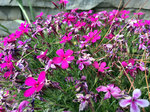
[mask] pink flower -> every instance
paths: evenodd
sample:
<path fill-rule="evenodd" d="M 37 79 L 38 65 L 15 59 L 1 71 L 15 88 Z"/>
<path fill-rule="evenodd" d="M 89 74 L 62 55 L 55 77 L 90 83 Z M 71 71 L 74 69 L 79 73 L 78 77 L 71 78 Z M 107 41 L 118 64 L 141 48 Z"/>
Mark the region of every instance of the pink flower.
<path fill-rule="evenodd" d="M 72 38 L 71 34 L 73 33 L 71 31 L 69 34 L 64 36 L 60 42 L 61 43 L 65 43 L 71 40 Z"/>
<path fill-rule="evenodd" d="M 59 3 L 60 4 L 65 4 L 65 5 L 70 1 L 66 0 L 60 0 Z"/>
<path fill-rule="evenodd" d="M 0 62 L 2 60 L 3 54 L 4 53 L 0 53 Z"/>
<path fill-rule="evenodd" d="M 21 102 L 18 108 L 18 112 L 23 112 L 23 110 L 27 105 L 28 107 L 29 102 L 25 100 Z"/>
<path fill-rule="evenodd" d="M 48 56 L 46 56 L 48 49 L 46 49 L 46 51 L 41 53 L 41 54 L 37 56 L 37 59 L 44 59 Z"/>
<path fill-rule="evenodd" d="M 40 14 L 35 17 L 37 18 L 42 17 L 44 13 L 42 11 Z"/>
<path fill-rule="evenodd" d="M 104 69 L 109 69 L 109 67 L 104 67 L 106 66 L 106 62 L 102 62 L 99 66 L 99 64 L 96 60 L 93 64 L 93 66 L 97 69 L 98 69 L 99 72 L 104 72 L 106 70 Z"/>
<path fill-rule="evenodd" d="M 9 37 L 5 37 L 3 41 L 0 42 L 4 43 L 4 47 L 5 46 L 9 43 L 11 43 L 15 42 L 17 38 L 15 34 L 13 32 L 10 36 L 9 34 Z"/>
<path fill-rule="evenodd" d="M 10 53 L 9 56 L 5 56 L 4 58 L 5 62 L 1 64 L 0 65 L 1 68 L 5 68 L 6 67 L 11 70 L 12 70 L 14 66 L 13 65 L 12 60 L 11 62 L 12 58 L 12 55 Z"/>
<path fill-rule="evenodd" d="M 64 19 L 62 21 L 63 23 L 67 23 L 70 27 L 71 23 L 74 23 L 76 20 L 75 16 L 69 13 L 65 13 L 64 15 Z"/>
<path fill-rule="evenodd" d="M 120 100 L 119 104 L 121 107 L 125 107 L 129 105 L 130 105 L 130 112 L 140 112 L 140 110 L 138 106 L 143 107 L 148 107 L 150 103 L 149 102 L 148 100 L 144 99 L 137 99 L 141 96 L 141 92 L 140 89 L 135 89 L 133 92 L 133 93 L 132 97 L 129 97 L 125 99 Z"/>
<path fill-rule="evenodd" d="M 143 15 L 145 13 L 141 12 L 137 12 L 139 13 L 134 13 L 134 15 Z"/>
<path fill-rule="evenodd" d="M 122 63 L 123 67 L 127 68 L 126 69 L 127 74 L 129 72 L 132 77 L 136 76 L 134 74 L 135 70 L 136 72 L 136 67 L 134 65 L 135 62 L 134 59 L 129 59 L 128 63 L 127 64 L 124 60 Z"/>
<path fill-rule="evenodd" d="M 20 24 L 19 30 L 20 30 L 22 34 L 24 33 L 28 33 L 29 24 L 26 23 L 26 20 L 25 22 Z M 16 34 L 18 32 L 17 30 Z"/>
<path fill-rule="evenodd" d="M 82 22 L 81 20 L 81 22 L 79 21 L 78 20 L 76 24 L 74 24 L 74 28 L 77 30 L 80 30 L 82 27 L 83 26 L 87 25 L 86 24 L 86 22 Z"/>
<path fill-rule="evenodd" d="M 7 79 L 11 74 L 14 74 L 12 70 L 8 71 L 4 73 L 4 77 Z"/>
<path fill-rule="evenodd" d="M 32 87 L 28 89 L 24 92 L 24 96 L 27 97 L 31 96 L 34 92 L 39 92 L 42 88 L 44 86 L 45 76 L 46 75 L 45 71 L 42 71 L 39 75 L 38 80 L 37 78 L 37 82 L 33 77 L 29 77 L 25 80 L 25 84 L 28 86 L 30 86 Z"/>
<path fill-rule="evenodd" d="M 113 85 L 115 84 L 110 84 L 105 87 L 106 86 L 100 86 L 97 88 L 95 89 L 99 92 L 102 92 L 100 91 L 106 92 L 105 97 L 104 95 L 104 100 L 111 98 L 111 94 L 114 98 L 118 99 L 121 95 L 120 92 L 121 94 L 121 90 L 117 87 Z"/>
<path fill-rule="evenodd" d="M 114 37 L 114 34 L 110 33 L 109 35 L 104 38 L 111 39 Z"/>
<path fill-rule="evenodd" d="M 70 66 L 69 65 L 68 63 L 73 60 L 74 60 L 74 56 L 70 56 L 73 54 L 73 51 L 69 49 L 70 50 L 68 50 L 64 53 L 63 49 L 60 49 L 56 51 L 56 54 L 61 57 L 55 57 L 53 58 L 53 62 L 56 64 L 61 64 L 61 68 L 66 69 Z"/>
<path fill-rule="evenodd" d="M 87 42 L 92 41 L 92 43 L 94 43 L 102 37 L 98 35 L 101 33 L 97 31 L 99 30 L 94 30 L 94 32 L 90 32 L 88 35 L 87 37 L 87 35 L 83 36 L 86 40 L 85 41 Z"/>

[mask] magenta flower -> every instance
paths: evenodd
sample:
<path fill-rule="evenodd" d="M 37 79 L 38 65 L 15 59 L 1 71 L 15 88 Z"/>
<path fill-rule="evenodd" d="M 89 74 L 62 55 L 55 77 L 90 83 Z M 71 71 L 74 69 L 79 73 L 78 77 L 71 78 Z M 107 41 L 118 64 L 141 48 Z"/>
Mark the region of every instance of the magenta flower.
<path fill-rule="evenodd" d="M 0 62 L 2 60 L 3 54 L 4 53 L 0 53 Z"/>
<path fill-rule="evenodd" d="M 5 37 L 3 41 L 0 42 L 4 43 L 4 47 L 5 46 L 9 43 L 11 43 L 15 42 L 17 38 L 15 34 L 13 32 L 10 36 L 9 34 L 9 37 Z"/>
<path fill-rule="evenodd" d="M 4 73 L 4 77 L 7 79 L 11 74 L 14 74 L 12 70 L 8 71 Z"/>
<path fill-rule="evenodd" d="M 94 43 L 102 37 L 98 35 L 101 33 L 97 31 L 99 30 L 94 30 L 94 32 L 90 32 L 87 37 L 87 35 L 82 36 L 86 39 L 85 41 L 87 42 L 92 41 L 90 42 Z"/>
<path fill-rule="evenodd" d="M 138 106 L 143 107 L 148 107 L 150 104 L 148 100 L 144 99 L 137 99 L 141 96 L 141 92 L 140 89 L 135 89 L 133 92 L 133 93 L 132 97 L 129 97 L 125 99 L 120 100 L 119 104 L 121 107 L 125 107 L 129 105 L 130 105 L 130 112 L 140 112 L 140 110 Z"/>
<path fill-rule="evenodd" d="M 106 66 L 106 62 L 102 62 L 99 66 L 99 64 L 96 60 L 93 64 L 93 66 L 97 69 L 98 69 L 99 72 L 104 72 L 106 70 L 104 69 L 109 69 L 109 67 L 104 67 Z"/>
<path fill-rule="evenodd" d="M 134 15 L 144 15 L 144 13 L 142 12 L 137 12 L 139 13 L 134 13 Z"/>
<path fill-rule="evenodd" d="M 66 69 L 70 66 L 69 65 L 68 63 L 73 60 L 74 60 L 74 56 L 70 56 L 73 54 L 73 51 L 69 49 L 70 50 L 68 50 L 64 53 L 63 49 L 60 49 L 56 51 L 56 54 L 61 57 L 55 57 L 54 56 L 53 61 L 55 64 L 59 64 L 60 65 L 61 63 L 61 68 Z"/>
<path fill-rule="evenodd" d="M 40 14 L 35 17 L 36 18 L 42 17 L 44 13 L 42 11 Z"/>
<path fill-rule="evenodd" d="M 77 23 L 73 25 L 75 26 L 71 29 L 75 29 L 75 32 L 77 32 L 84 26 L 85 28 L 86 22 L 81 22 L 83 21 L 79 22 L 81 21 L 77 21 Z"/>
<path fill-rule="evenodd" d="M 34 92 L 39 92 L 42 88 L 44 86 L 45 76 L 46 75 L 45 71 L 42 71 L 39 75 L 38 80 L 37 78 L 37 82 L 33 77 L 29 77 L 25 80 L 25 84 L 28 86 L 30 86 L 32 87 L 28 89 L 24 92 L 24 96 L 27 97 L 31 96 Z"/>
<path fill-rule="evenodd" d="M 65 5 L 70 1 L 66 0 L 60 0 L 59 3 L 60 4 L 65 4 Z"/>
<path fill-rule="evenodd" d="M 134 73 L 136 70 L 136 66 L 134 66 L 135 62 L 134 59 L 129 59 L 128 63 L 127 64 L 124 60 L 122 63 L 123 67 L 127 68 L 126 69 L 127 74 L 129 72 L 132 77 L 136 76 L 134 74 Z"/>
<path fill-rule="evenodd" d="M 41 54 L 37 56 L 37 59 L 44 59 L 48 56 L 46 56 L 48 49 L 46 49 L 46 51 L 41 53 Z"/>
<path fill-rule="evenodd" d="M 104 95 L 104 100 L 111 98 L 111 95 L 115 98 L 117 99 L 120 98 L 121 94 L 120 95 L 121 91 L 117 86 L 114 86 L 114 84 L 110 84 L 105 87 L 106 86 L 100 86 L 97 88 L 95 89 L 99 92 L 102 92 L 100 91 L 106 92 L 105 97 Z"/>
<path fill-rule="evenodd" d="M 24 33 L 28 33 L 29 28 L 28 30 L 29 26 L 30 25 L 26 23 L 26 20 L 25 22 L 20 24 L 19 30 L 20 30 L 22 34 Z M 18 33 L 17 31 L 16 33 Z"/>
<path fill-rule="evenodd" d="M 61 43 L 65 43 L 71 40 L 72 39 L 72 35 L 71 37 L 72 32 L 68 33 L 68 35 L 65 35 L 60 42 Z"/>
<path fill-rule="evenodd" d="M 5 62 L 1 64 L 0 65 L 1 68 L 5 68 L 6 67 L 11 70 L 14 68 L 13 64 L 11 60 L 12 60 L 12 55 L 10 53 L 9 56 L 5 56 L 4 58 Z"/>

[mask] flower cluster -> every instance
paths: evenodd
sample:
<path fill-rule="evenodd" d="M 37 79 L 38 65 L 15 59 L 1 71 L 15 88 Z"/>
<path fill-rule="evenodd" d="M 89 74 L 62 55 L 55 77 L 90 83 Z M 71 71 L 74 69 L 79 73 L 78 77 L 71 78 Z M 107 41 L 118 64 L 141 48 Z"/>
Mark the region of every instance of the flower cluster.
<path fill-rule="evenodd" d="M 125 10 L 101 11 L 94 14 L 92 10 L 79 12 L 77 8 L 67 12 L 63 11 L 55 15 L 46 15 L 42 12 L 36 16 L 36 20 L 32 24 L 28 24 L 26 21 L 20 24 L 19 28 L 13 33 L 6 37 L 0 42 L 3 43 L 3 47 L 0 47 L 0 105 L 0 111 L 16 112 L 31 111 L 57 111 L 70 112 L 83 111 L 85 110 L 94 112 L 95 111 L 124 111 L 129 110 L 132 112 L 139 112 L 141 107 L 148 112 L 149 108 L 143 108 L 149 106 L 148 96 L 150 98 L 148 86 L 149 73 L 150 39 L 150 20 L 143 20 L 139 18 L 144 14 L 140 12 L 135 14 L 136 19 L 129 19 L 130 11 Z M 64 9 L 69 1 L 67 0 L 60 0 L 56 2 L 52 2 L 58 9 Z M 133 96 L 129 96 L 130 92 L 133 88 Z M 141 95 L 141 90 L 145 96 Z M 77 108 L 77 103 L 79 103 L 79 108 Z M 104 96 L 102 92 L 106 92 Z M 140 95 L 143 99 L 139 99 Z M 126 106 L 130 105 L 130 109 Z"/>

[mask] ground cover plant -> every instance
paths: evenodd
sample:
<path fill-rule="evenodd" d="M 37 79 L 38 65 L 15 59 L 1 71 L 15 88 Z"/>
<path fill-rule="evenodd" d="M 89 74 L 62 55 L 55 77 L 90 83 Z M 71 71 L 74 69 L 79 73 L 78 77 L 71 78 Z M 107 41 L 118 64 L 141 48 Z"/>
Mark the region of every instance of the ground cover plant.
<path fill-rule="evenodd" d="M 1 42 L 3 43 L 4 47 L 0 47 L 2 51 L 0 54 L 0 111 L 5 112 L 64 112 L 76 112 L 80 111 L 89 112 L 140 112 L 141 109 L 144 112 L 148 112 L 150 108 L 149 106 L 150 94 L 149 89 L 150 73 L 150 60 L 149 56 L 150 52 L 150 20 L 143 20 L 139 17 L 145 13 L 139 12 L 135 14 L 135 18 L 128 19 L 130 11 L 124 10 L 113 10 L 109 12 L 103 11 L 93 14 L 92 10 L 80 12 L 77 12 L 78 9 L 74 9 L 70 11 L 63 11 L 55 15 L 45 15 L 42 11 L 36 18 L 32 24 L 28 24 L 27 22 L 21 23 L 19 28 L 15 32 L 4 38 Z M 69 2 L 66 0 L 61 0 L 53 4 L 58 8 L 63 7 Z"/>

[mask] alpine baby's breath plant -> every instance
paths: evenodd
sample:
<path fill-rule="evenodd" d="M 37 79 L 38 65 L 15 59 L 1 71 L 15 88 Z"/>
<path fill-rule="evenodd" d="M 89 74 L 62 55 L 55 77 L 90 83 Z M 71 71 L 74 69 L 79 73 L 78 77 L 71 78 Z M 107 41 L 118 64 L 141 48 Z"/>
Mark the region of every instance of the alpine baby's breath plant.
<path fill-rule="evenodd" d="M 4 38 L 1 42 L 3 43 L 4 47 L 0 47 L 2 51 L 0 54 L 0 111 L 3 112 L 76 112 L 80 111 L 89 112 L 140 112 L 141 109 L 144 112 L 149 112 L 150 109 L 149 104 L 150 96 L 149 92 L 150 56 L 150 20 L 144 20 L 140 19 L 141 12 L 134 14 L 140 18 L 130 19 L 129 18 L 129 11 L 125 10 L 113 10 L 109 12 L 103 11 L 93 14 L 91 10 L 78 13 L 78 9 L 74 9 L 66 12 L 63 11 L 55 15 L 45 15 L 42 11 L 35 19 L 32 25 L 25 22 L 20 24 L 20 27 L 15 32 Z M 61 0 L 57 2 L 51 2 L 58 8 L 64 8 L 68 2 L 67 0 Z"/>

